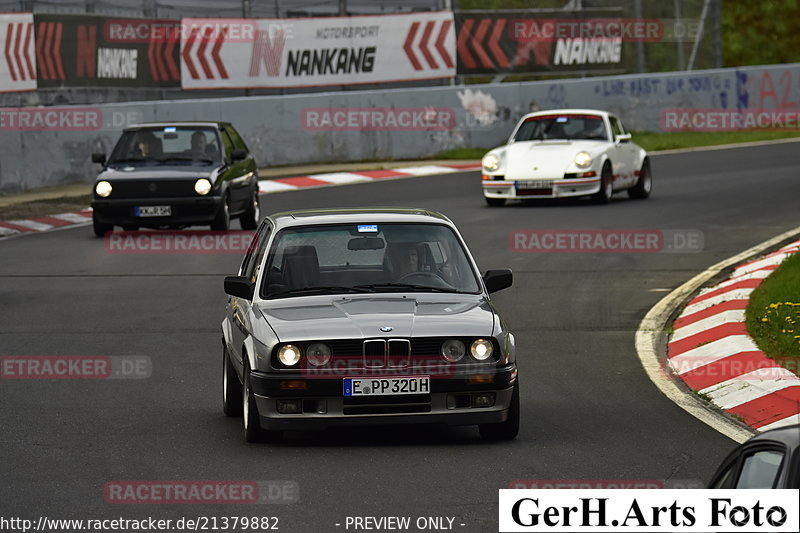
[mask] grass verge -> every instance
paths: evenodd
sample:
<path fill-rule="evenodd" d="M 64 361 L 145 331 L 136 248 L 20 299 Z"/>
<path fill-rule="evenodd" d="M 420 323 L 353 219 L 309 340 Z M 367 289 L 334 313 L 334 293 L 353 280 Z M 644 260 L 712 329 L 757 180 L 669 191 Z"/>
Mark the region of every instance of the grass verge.
<path fill-rule="evenodd" d="M 633 140 L 647 151 L 665 150 L 740 143 L 747 142 L 764 141 L 800 137 L 800 131 L 753 130 L 755 131 L 710 132 L 633 132 Z M 480 159 L 491 147 L 485 148 L 458 148 L 439 153 L 432 158 L 436 159 Z"/>
<path fill-rule="evenodd" d="M 769 357 L 796 374 L 800 374 L 800 254 L 794 254 L 786 260 L 752 292 L 746 311 L 746 321 L 748 331 L 760 349 Z"/>

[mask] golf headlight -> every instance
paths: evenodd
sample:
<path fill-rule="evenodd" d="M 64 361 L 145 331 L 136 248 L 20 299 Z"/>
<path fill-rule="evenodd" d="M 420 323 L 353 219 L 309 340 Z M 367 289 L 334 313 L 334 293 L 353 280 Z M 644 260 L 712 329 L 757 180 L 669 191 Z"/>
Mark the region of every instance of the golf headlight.
<path fill-rule="evenodd" d="M 111 184 L 107 181 L 101 181 L 96 184 L 95 189 L 96 194 L 101 197 L 107 197 L 111 194 L 112 190 Z"/>
<path fill-rule="evenodd" d="M 588 152 L 582 151 L 577 154 L 575 158 L 575 164 L 579 167 L 584 168 L 589 166 L 592 162 L 591 156 Z"/>
<path fill-rule="evenodd" d="M 477 339 L 471 344 L 470 349 L 471 356 L 478 361 L 482 361 L 488 359 L 492 356 L 493 352 L 493 346 L 491 341 L 483 339 Z"/>
<path fill-rule="evenodd" d="M 319 343 L 315 343 L 308 346 L 306 350 L 306 357 L 309 363 L 314 366 L 322 366 L 328 363 L 331 358 L 331 348 L 325 344 Z"/>
<path fill-rule="evenodd" d="M 458 361 L 464 357 L 466 350 L 464 343 L 462 341 L 455 339 L 449 339 L 442 344 L 441 349 L 441 356 L 447 361 L 453 363 Z"/>
<path fill-rule="evenodd" d="M 499 167 L 500 163 L 500 159 L 496 155 L 492 154 L 487 154 L 482 160 L 482 165 L 484 169 L 491 172 L 496 171 Z"/>
<path fill-rule="evenodd" d="M 194 188 L 196 192 L 200 195 L 205 195 L 210 192 L 212 187 L 211 183 L 208 179 L 204 178 L 199 178 L 195 183 Z"/>
<path fill-rule="evenodd" d="M 301 351 L 299 347 L 290 344 L 281 347 L 278 352 L 278 358 L 280 362 L 286 366 L 294 366 L 300 361 L 301 357 Z"/>

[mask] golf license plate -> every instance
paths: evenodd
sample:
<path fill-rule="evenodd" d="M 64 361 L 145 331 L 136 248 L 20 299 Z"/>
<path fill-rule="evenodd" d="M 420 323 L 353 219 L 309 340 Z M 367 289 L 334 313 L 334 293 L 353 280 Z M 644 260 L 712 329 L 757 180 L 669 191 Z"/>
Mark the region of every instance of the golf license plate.
<path fill-rule="evenodd" d="M 356 396 L 386 396 L 395 395 L 430 394 L 430 376 L 411 376 L 409 377 L 349 377 L 343 379 L 343 393 L 345 397 Z"/>
<path fill-rule="evenodd" d="M 552 180 L 529 180 L 525 181 L 517 181 L 516 185 L 518 189 L 548 189 L 552 188 L 553 182 Z"/>
<path fill-rule="evenodd" d="M 142 206 L 134 208 L 135 216 L 140 217 L 156 217 L 171 216 L 171 206 L 168 205 L 164 206 Z"/>

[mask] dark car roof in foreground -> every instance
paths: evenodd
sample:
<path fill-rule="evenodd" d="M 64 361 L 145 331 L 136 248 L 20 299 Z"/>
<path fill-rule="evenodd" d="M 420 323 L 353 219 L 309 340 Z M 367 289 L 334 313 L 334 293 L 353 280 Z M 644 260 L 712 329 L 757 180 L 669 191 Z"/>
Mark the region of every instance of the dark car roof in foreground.
<path fill-rule="evenodd" d="M 165 127 L 207 127 L 216 128 L 224 125 L 228 126 L 231 123 L 222 121 L 181 121 L 171 122 L 168 121 L 164 122 L 149 122 L 130 125 L 124 128 L 124 131 L 131 131 L 144 128 Z"/>
<path fill-rule="evenodd" d="M 283 212 L 272 214 L 268 218 L 272 220 L 276 227 L 282 227 L 306 225 L 328 224 L 405 222 L 406 223 L 444 223 L 450 225 L 454 225 L 446 216 L 438 212 L 419 208 L 349 208 L 300 210 Z"/>
<path fill-rule="evenodd" d="M 800 424 L 797 424 L 766 431 L 755 436 L 747 442 L 770 441 L 778 441 L 790 447 L 795 447 L 800 446 Z"/>

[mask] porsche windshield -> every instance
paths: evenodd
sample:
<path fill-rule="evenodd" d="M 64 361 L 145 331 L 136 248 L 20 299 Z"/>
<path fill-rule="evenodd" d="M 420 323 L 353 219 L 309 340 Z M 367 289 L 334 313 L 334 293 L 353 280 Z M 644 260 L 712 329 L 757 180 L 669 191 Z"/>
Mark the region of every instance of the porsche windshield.
<path fill-rule="evenodd" d="M 332 293 L 385 292 L 455 292 L 478 293 L 480 288 L 467 256 L 454 232 L 448 226 L 433 224 L 350 224 L 300 227 L 281 230 L 277 235 L 267 258 L 265 275 L 261 287 L 261 297 L 268 298 Z"/>
<path fill-rule="evenodd" d="M 124 132 L 114 148 L 109 160 L 109 165 L 188 164 L 208 164 L 220 162 L 220 155 L 219 144 L 216 132 L 213 128 L 205 127 L 163 127 L 143 128 Z"/>
<path fill-rule="evenodd" d="M 593 140 L 608 141 L 607 129 L 601 116 L 592 115 L 563 114 L 565 115 L 548 115 L 536 116 L 526 119 L 512 138 L 516 142 L 523 141 L 557 139 L 578 140 Z"/>

